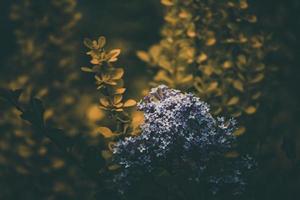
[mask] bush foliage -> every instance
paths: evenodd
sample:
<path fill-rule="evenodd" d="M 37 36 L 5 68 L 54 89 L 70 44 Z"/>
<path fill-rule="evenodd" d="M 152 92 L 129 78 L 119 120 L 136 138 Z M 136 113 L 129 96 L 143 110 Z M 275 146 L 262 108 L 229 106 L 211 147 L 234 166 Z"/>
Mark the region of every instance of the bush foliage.
<path fill-rule="evenodd" d="M 2 39 L 8 50 L 1 55 L 0 84 L 0 186 L 4 190 L 0 194 L 0 199 L 167 199 L 172 200 L 199 199 L 295 199 L 299 194 L 300 179 L 298 110 L 299 100 L 297 93 L 298 61 L 297 21 L 299 4 L 296 0 L 291 0 L 290 4 L 281 2 L 234 0 L 185 0 L 135 1 L 125 4 L 121 0 L 86 3 L 75 0 L 52 0 L 46 1 L 17 0 L 4 2 L 5 24 L 10 29 Z M 78 42 L 87 35 L 95 39 L 83 39 L 83 46 Z M 107 35 L 98 37 L 98 32 Z M 150 9 L 151 16 L 145 14 Z M 86 57 L 83 52 L 87 49 Z"/>

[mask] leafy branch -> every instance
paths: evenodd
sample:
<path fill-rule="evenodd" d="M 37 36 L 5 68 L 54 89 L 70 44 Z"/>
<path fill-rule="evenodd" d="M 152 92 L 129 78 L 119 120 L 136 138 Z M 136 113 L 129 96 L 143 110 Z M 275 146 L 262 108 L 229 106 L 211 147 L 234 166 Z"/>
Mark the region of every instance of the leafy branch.
<path fill-rule="evenodd" d="M 126 90 L 124 86 L 124 82 L 122 78 L 124 74 L 124 69 L 119 67 L 115 67 L 112 63 L 116 62 L 121 51 L 120 49 L 114 49 L 108 52 L 104 48 L 106 41 L 105 37 L 101 36 L 96 40 L 85 39 L 84 42 L 85 46 L 90 49 L 87 53 L 91 58 L 90 63 L 94 66 L 88 67 L 81 67 L 82 71 L 94 74 L 96 85 L 100 93 L 100 109 L 108 112 L 110 118 L 116 122 L 116 130 L 112 131 L 109 127 L 99 127 L 98 130 L 105 138 L 114 138 L 114 137 L 130 133 L 131 129 L 130 126 L 131 122 L 131 118 L 129 113 L 125 110 L 136 105 L 136 100 L 130 99 L 123 101 L 123 96 Z"/>

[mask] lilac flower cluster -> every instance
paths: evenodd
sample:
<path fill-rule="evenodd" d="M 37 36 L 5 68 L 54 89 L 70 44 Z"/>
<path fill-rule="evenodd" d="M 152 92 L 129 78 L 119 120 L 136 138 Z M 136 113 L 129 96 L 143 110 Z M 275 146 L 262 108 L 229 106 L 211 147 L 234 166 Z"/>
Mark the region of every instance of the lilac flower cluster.
<path fill-rule="evenodd" d="M 181 180 L 193 183 L 205 184 L 209 186 L 209 190 L 215 193 L 221 190 L 223 186 L 230 185 L 234 186 L 236 192 L 240 190 L 245 184 L 243 177 L 243 173 L 246 169 L 250 169 L 253 163 L 250 157 L 226 158 L 224 155 L 233 149 L 235 138 L 233 134 L 236 122 L 232 119 L 225 122 L 224 118 L 215 118 L 210 114 L 208 105 L 192 94 L 187 94 L 161 85 L 154 89 L 138 104 L 138 108 L 144 112 L 145 121 L 141 128 L 141 134 L 138 136 L 125 138 L 117 143 L 113 151 L 114 157 L 114 161 L 121 166 L 121 170 L 115 177 L 116 183 L 123 185 L 122 187 L 131 185 L 135 181 L 147 174 L 153 174 L 162 168 Z"/>

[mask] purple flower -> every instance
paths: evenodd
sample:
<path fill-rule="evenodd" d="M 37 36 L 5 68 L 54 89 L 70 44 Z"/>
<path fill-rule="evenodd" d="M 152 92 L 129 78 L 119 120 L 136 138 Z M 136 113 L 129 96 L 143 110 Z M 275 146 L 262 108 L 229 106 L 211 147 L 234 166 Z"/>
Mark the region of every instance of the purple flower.
<path fill-rule="evenodd" d="M 144 112 L 145 121 L 141 128 L 141 134 L 138 136 L 125 138 L 117 143 L 113 151 L 113 160 L 122 167 L 120 171 L 114 179 L 121 188 L 126 188 L 138 181 L 146 174 L 156 176 L 159 168 L 167 171 L 173 176 L 194 184 L 206 184 L 211 192 L 216 193 L 229 185 L 234 186 L 234 192 L 242 191 L 245 184 L 244 175 L 244 171 L 252 167 L 253 163 L 250 157 L 227 158 L 223 155 L 233 150 L 234 146 L 235 138 L 233 134 L 236 122 L 232 119 L 226 121 L 221 117 L 216 119 L 210 114 L 208 105 L 193 94 L 187 93 L 183 93 L 178 90 L 171 89 L 166 86 L 162 85 L 154 89 L 138 104 L 138 108 Z"/>

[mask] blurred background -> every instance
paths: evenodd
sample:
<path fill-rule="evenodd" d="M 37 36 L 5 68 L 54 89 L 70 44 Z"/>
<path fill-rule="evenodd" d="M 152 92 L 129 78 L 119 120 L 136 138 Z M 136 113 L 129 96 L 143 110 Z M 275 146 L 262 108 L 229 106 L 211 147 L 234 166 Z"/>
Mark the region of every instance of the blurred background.
<path fill-rule="evenodd" d="M 97 144 L 101 139 L 92 133 L 104 116 L 98 109 L 98 96 L 93 83 L 93 78 L 80 72 L 80 68 L 90 62 L 85 54 L 86 49 L 82 44 L 84 37 L 95 38 L 103 34 L 108 39 L 108 49 L 120 48 L 122 51 L 118 65 L 125 68 L 125 83 L 128 89 L 127 95 L 138 99 L 142 97 L 144 90 L 149 88 L 148 82 L 153 79 L 153 71 L 135 55 L 138 50 L 145 50 L 162 39 L 160 32 L 164 24 L 164 9 L 159 0 L 132 0 L 128 1 L 116 0 L 112 1 L 106 0 L 95 1 L 87 0 L 51 0 L 47 1 L 29 0 L 0 0 L 0 32 L 1 36 L 0 73 L 0 86 L 9 89 L 25 88 L 20 100 L 27 101 L 32 93 L 43 99 L 46 108 L 45 117 L 49 123 L 66 130 L 70 136 L 84 135 L 88 144 Z M 238 120 L 246 122 L 247 132 L 240 137 L 241 146 L 239 150 L 255 154 L 259 162 L 259 166 L 251 184 L 247 199 L 298 199 L 300 188 L 300 98 L 298 81 L 300 77 L 299 41 L 300 29 L 300 2 L 296 0 L 253 0 L 248 2 L 259 21 L 258 28 L 272 34 L 272 40 L 279 48 L 266 62 L 278 65 L 278 70 L 270 76 L 271 87 L 267 89 L 259 107 L 254 115 L 242 117 Z M 33 134 L 29 126 L 18 118 L 19 113 L 0 100 L 0 199 L 92 199 L 95 184 L 82 175 L 78 168 L 64 159 L 60 152 L 45 138 L 37 134 Z"/>

